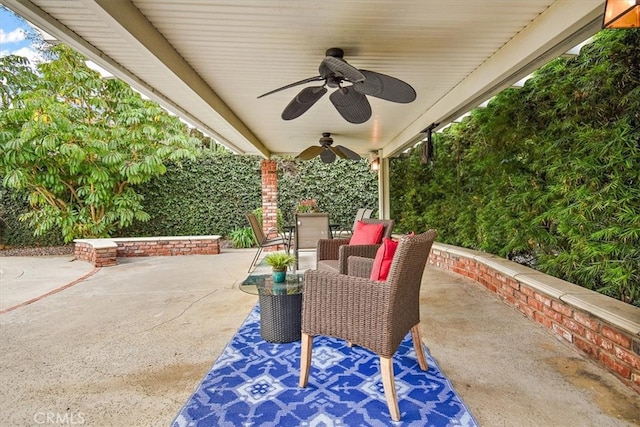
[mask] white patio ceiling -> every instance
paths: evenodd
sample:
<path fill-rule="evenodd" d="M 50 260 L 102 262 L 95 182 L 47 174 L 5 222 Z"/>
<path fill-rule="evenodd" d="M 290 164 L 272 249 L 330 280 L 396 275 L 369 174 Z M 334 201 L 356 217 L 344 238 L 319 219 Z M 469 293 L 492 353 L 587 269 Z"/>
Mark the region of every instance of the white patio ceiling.
<path fill-rule="evenodd" d="M 317 142 L 323 132 L 331 132 L 336 142 L 364 155 L 376 149 L 385 157 L 395 155 L 424 137 L 421 131 L 435 121 L 444 125 L 600 30 L 605 0 L 354 0 L 295 1 L 251 0 L 1 0 L 5 5 L 63 42 L 82 52 L 90 59 L 213 136 L 238 153 L 258 154 L 265 157 L 275 154 L 296 154 Z M 374 115 L 364 124 L 352 125 L 340 117 L 326 95 L 304 115 L 291 121 L 283 121 L 279 114 L 304 85 L 257 100 L 259 94 L 308 77 L 315 76 L 326 49 L 333 47 L 344 48 L 346 61 L 357 67 L 389 74 L 413 85 L 418 98 L 411 104 L 397 104 L 369 97 Z"/>

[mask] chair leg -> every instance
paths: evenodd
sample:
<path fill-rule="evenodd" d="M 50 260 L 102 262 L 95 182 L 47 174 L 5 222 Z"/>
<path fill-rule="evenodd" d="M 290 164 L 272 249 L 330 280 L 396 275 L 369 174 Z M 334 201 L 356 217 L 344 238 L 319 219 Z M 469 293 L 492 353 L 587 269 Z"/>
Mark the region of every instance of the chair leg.
<path fill-rule="evenodd" d="M 424 352 L 424 349 L 421 337 L 420 329 L 419 328 L 419 324 L 418 324 L 411 328 L 411 332 L 414 349 L 416 353 L 419 365 L 422 371 L 428 371 L 428 366 Z"/>
<path fill-rule="evenodd" d="M 263 249 L 262 247 L 259 247 L 255 255 L 248 271 L 250 274 L 256 265 L 256 263 Z"/>
<path fill-rule="evenodd" d="M 311 361 L 312 355 L 312 350 L 313 336 L 303 333 L 301 335 L 301 361 L 300 370 L 299 387 L 303 388 L 307 386 L 308 381 Z"/>
<path fill-rule="evenodd" d="M 394 359 L 380 356 L 380 366 L 383 385 L 384 392 L 392 421 L 400 421 L 400 415 L 395 386 L 394 382 L 393 361 Z"/>

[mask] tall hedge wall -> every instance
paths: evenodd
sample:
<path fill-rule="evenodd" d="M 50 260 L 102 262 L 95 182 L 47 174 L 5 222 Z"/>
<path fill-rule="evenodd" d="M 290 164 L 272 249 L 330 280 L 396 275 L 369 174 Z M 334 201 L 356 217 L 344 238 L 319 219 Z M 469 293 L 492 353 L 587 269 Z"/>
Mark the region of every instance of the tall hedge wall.
<path fill-rule="evenodd" d="M 145 195 L 143 205 L 152 218 L 149 222 L 136 224 L 120 232 L 120 235 L 150 236 L 155 235 L 217 234 L 228 236 L 235 229 L 249 226 L 243 213 L 261 207 L 261 158 L 254 156 L 236 156 L 227 152 L 215 153 L 205 152 L 201 158 L 168 167 L 167 173 L 138 188 L 139 193 Z M 303 199 L 316 199 L 321 210 L 330 213 L 332 222 L 351 226 L 355 212 L 360 206 L 373 207 L 377 205 L 378 184 L 376 175 L 371 173 L 366 160 L 358 162 L 339 160 L 331 164 L 324 164 L 318 159 L 307 161 L 280 158 L 278 162 L 278 184 L 279 194 L 278 205 L 283 215 L 284 223 L 291 223 L 296 204 Z"/>
<path fill-rule="evenodd" d="M 261 207 L 261 158 L 254 156 L 237 156 L 225 151 L 217 152 L 204 151 L 197 160 L 168 165 L 166 173 L 139 187 L 135 190 L 144 196 L 143 207 L 152 216 L 149 222 L 136 222 L 131 226 L 118 232 L 118 236 L 188 235 L 219 234 L 226 237 L 235 229 L 249 226 L 243 213 Z M 302 199 L 316 199 L 320 208 L 331 215 L 331 221 L 350 229 L 356 210 L 360 207 L 376 208 L 378 192 L 377 175 L 370 172 L 368 162 L 364 160 L 357 162 L 338 159 L 333 164 L 324 164 L 318 158 L 308 161 L 280 158 L 278 162 L 279 196 L 278 203 L 285 222 L 291 222 L 296 205 Z M 11 246 L 39 246 L 63 243 L 55 232 L 35 239 L 30 228 L 18 220 L 18 216 L 29 208 L 25 198 L 2 189 L 2 215 L 0 243 Z"/>
<path fill-rule="evenodd" d="M 476 109 L 469 118 L 435 136 L 435 162 L 421 163 L 418 149 L 407 158 L 393 159 L 391 166 L 392 217 L 399 221 L 398 228 L 407 230 L 437 227 L 441 241 L 460 246 L 478 249 L 528 263 L 541 271 L 640 306 L 640 34 L 639 30 L 601 31 L 593 43 L 583 48 L 580 56 L 570 59 L 558 58 L 542 68 L 520 89 L 509 89 L 496 96 L 485 109 Z"/>
<path fill-rule="evenodd" d="M 34 231 L 26 223 L 19 220 L 20 215 L 28 211 L 29 205 L 27 195 L 14 192 L 4 187 L 0 186 L 0 247 L 5 245 L 10 246 L 56 246 L 63 245 L 64 241 L 60 230 L 55 230 L 40 236 L 34 236 Z"/>
<path fill-rule="evenodd" d="M 144 195 L 143 207 L 151 216 L 151 220 L 143 223 L 138 222 L 118 234 L 128 236 L 179 235 L 199 235 L 218 234 L 226 236 L 236 227 L 243 227 L 247 225 L 243 213 L 252 210 L 261 205 L 261 177 L 260 158 L 253 156 L 236 156 L 228 152 L 212 153 L 206 152 L 195 161 L 187 161 L 169 166 L 166 173 L 137 188 L 138 193 Z"/>
<path fill-rule="evenodd" d="M 378 185 L 377 174 L 370 172 L 368 160 L 362 160 L 357 162 L 339 159 L 330 164 L 323 164 L 318 157 L 310 161 L 290 160 L 280 160 L 278 167 L 278 205 L 282 212 L 285 223 L 291 223 L 296 206 L 300 200 L 309 199 L 315 199 L 321 211 L 330 213 L 330 219 L 332 223 L 340 224 L 343 229 L 351 229 L 354 217 L 358 208 L 370 208 L 376 210 L 378 203 Z"/>

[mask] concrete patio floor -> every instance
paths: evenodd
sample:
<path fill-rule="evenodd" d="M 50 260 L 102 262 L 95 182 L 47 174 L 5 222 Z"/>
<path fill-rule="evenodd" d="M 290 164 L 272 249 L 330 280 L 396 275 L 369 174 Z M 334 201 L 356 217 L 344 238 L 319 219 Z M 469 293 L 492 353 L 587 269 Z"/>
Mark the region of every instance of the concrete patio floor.
<path fill-rule="evenodd" d="M 225 250 L 219 255 L 119 259 L 117 266 L 94 270 L 90 264 L 67 257 L 0 257 L 0 383 L 0 425 L 47 425 L 49 419 L 90 426 L 168 426 L 257 301 L 257 297 L 241 292 L 237 286 L 245 278 L 254 250 Z M 421 294 L 422 333 L 427 346 L 481 426 L 640 426 L 640 397 L 594 363 L 468 279 L 427 266 Z M 313 266 L 313 254 L 305 254 L 301 268 Z M 46 295 L 51 291 L 68 285 L 64 290 Z"/>

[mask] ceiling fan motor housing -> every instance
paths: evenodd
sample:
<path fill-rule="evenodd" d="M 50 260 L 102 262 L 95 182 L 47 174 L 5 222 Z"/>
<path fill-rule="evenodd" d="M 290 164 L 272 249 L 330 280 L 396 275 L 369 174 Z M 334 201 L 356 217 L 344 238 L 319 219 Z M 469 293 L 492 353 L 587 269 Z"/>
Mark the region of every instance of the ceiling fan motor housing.
<path fill-rule="evenodd" d="M 326 50 L 325 55 L 325 56 L 330 57 L 342 58 L 344 57 L 344 53 L 343 49 L 339 48 L 330 48 Z"/>
<path fill-rule="evenodd" d="M 324 133 L 323 133 L 321 138 L 319 139 L 319 143 L 323 146 L 328 146 L 332 144 L 333 143 L 333 139 L 330 136 L 331 134 L 327 132 L 326 132 Z"/>

